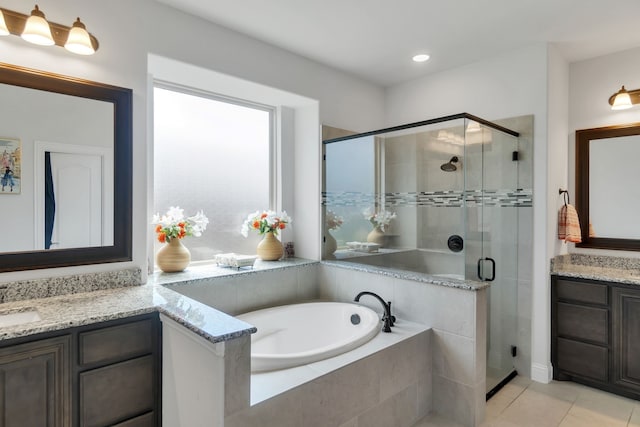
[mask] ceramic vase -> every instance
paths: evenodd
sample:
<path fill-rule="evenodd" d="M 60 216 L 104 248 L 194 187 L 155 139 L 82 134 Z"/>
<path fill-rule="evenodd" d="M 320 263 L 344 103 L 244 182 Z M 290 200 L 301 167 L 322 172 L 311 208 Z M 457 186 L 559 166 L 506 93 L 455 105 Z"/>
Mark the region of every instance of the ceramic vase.
<path fill-rule="evenodd" d="M 179 272 L 184 270 L 189 265 L 191 258 L 189 250 L 182 244 L 180 239 L 174 238 L 169 241 L 169 242 L 159 249 L 156 255 L 156 263 L 163 272 Z"/>
<path fill-rule="evenodd" d="M 324 252 L 325 258 L 329 259 L 333 259 L 336 257 L 332 256 L 337 249 L 337 243 L 334 237 L 327 231 L 325 235 L 324 250 Z"/>
<path fill-rule="evenodd" d="M 267 261 L 274 261 L 278 260 L 282 257 L 284 252 L 283 247 L 281 243 L 275 236 L 273 232 L 265 232 L 263 240 L 257 245 L 257 254 L 260 259 Z"/>
<path fill-rule="evenodd" d="M 380 245 L 380 247 L 383 247 L 385 242 L 385 234 L 379 226 L 377 226 L 368 234 L 367 238 L 367 242 L 372 243 L 376 243 Z"/>

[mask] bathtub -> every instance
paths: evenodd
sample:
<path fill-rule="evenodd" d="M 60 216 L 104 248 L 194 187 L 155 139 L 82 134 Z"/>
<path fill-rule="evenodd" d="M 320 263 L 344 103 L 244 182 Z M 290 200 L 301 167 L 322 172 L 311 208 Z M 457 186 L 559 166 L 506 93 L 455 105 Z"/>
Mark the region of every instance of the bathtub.
<path fill-rule="evenodd" d="M 314 302 L 281 306 L 250 312 L 236 317 L 257 327 L 257 332 L 251 336 L 251 372 L 259 372 L 283 369 L 306 364 L 325 359 L 347 352 L 371 340 L 381 329 L 380 319 L 377 313 L 366 307 L 349 303 L 327 302 Z"/>

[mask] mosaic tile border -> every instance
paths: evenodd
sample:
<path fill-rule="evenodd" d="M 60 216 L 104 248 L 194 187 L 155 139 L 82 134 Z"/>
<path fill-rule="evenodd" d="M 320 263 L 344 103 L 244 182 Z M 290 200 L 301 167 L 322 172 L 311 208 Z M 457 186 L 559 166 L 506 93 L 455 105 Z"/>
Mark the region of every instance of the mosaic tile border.
<path fill-rule="evenodd" d="M 369 206 L 375 204 L 381 204 L 383 199 L 385 207 L 419 206 L 426 207 L 532 207 L 532 189 L 500 189 L 494 190 L 442 191 L 424 192 L 397 192 L 385 193 L 383 197 L 372 193 L 344 192 L 335 193 L 329 192 L 322 192 L 322 205 L 335 207 L 358 206 Z"/>

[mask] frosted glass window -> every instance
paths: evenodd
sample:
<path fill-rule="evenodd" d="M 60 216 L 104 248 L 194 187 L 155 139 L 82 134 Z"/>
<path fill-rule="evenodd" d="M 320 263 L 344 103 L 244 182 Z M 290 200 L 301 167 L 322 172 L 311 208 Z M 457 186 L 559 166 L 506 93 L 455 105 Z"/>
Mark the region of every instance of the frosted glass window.
<path fill-rule="evenodd" d="M 248 214 L 257 210 L 270 208 L 272 110 L 200 95 L 154 87 L 154 213 L 164 214 L 170 206 L 178 206 L 184 209 L 186 215 L 192 215 L 201 208 L 210 222 L 202 237 L 187 237 L 181 240 L 191 251 L 192 261 L 211 259 L 215 254 L 230 252 L 253 255 L 260 236 L 256 233 L 245 239 L 240 233 L 242 223 Z M 159 249 L 160 244 L 154 236 L 155 252 Z"/>

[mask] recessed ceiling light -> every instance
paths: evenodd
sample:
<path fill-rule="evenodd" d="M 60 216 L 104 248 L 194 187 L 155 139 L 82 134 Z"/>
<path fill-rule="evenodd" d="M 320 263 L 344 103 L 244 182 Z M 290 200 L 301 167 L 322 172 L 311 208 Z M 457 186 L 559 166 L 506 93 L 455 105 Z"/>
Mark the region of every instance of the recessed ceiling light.
<path fill-rule="evenodd" d="M 419 54 L 412 57 L 413 61 L 418 62 L 423 62 L 427 61 L 430 57 L 429 55 L 425 54 Z"/>

